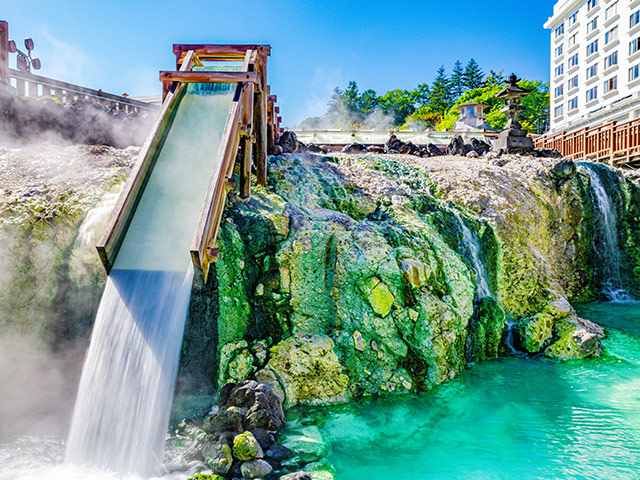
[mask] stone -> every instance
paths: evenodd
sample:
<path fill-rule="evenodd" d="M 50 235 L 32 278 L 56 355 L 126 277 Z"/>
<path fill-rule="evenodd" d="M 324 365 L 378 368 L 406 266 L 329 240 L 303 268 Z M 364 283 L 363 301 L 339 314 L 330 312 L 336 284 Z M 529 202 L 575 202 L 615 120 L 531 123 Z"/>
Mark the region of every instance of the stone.
<path fill-rule="evenodd" d="M 207 416 L 204 421 L 203 429 L 208 433 L 228 431 L 240 432 L 241 428 L 242 418 L 244 414 L 244 411 L 236 407 L 230 407 L 223 410 L 218 410 L 218 412 Z"/>
<path fill-rule="evenodd" d="M 241 461 L 247 461 L 263 457 L 263 452 L 258 442 L 252 434 L 248 431 L 236 436 L 233 441 L 233 457 Z"/>
<path fill-rule="evenodd" d="M 241 464 L 241 472 L 244 478 L 248 479 L 252 479 L 264 477 L 270 474 L 273 470 L 272 466 L 267 462 L 263 460 L 254 460 L 252 461 L 248 461 Z"/>
<path fill-rule="evenodd" d="M 277 396 L 280 401 L 284 402 L 285 398 L 285 394 L 283 389 L 276 377 L 273 371 L 267 368 L 265 368 L 255 373 L 254 377 L 256 381 L 262 384 L 266 385 L 272 389 Z"/>
<path fill-rule="evenodd" d="M 226 479 L 222 476 L 215 474 L 208 474 L 196 473 L 191 477 L 187 480 L 224 480 Z"/>
<path fill-rule="evenodd" d="M 406 259 L 401 261 L 400 266 L 403 276 L 414 288 L 419 288 L 425 286 L 428 280 L 427 267 L 423 262 L 415 259 Z"/>
<path fill-rule="evenodd" d="M 348 388 L 349 380 L 334 350 L 334 342 L 330 337 L 321 335 L 295 335 L 284 340 L 271 348 L 271 357 L 267 365 L 276 375 L 285 390 L 285 406 L 290 407 L 301 404 L 314 405 L 321 405 L 347 402 L 350 396 Z"/>
<path fill-rule="evenodd" d="M 328 454 L 328 448 L 319 429 L 313 425 L 308 426 L 303 426 L 293 429 L 285 434 L 280 441 L 284 447 L 293 452 L 293 456 L 282 463 L 284 466 L 296 468 L 303 465 L 323 459 Z"/>
<path fill-rule="evenodd" d="M 221 407 L 236 406 L 244 409 L 246 413 L 243 418 L 243 424 L 246 429 L 261 428 L 272 431 L 278 430 L 283 427 L 285 423 L 284 414 L 281 401 L 271 387 L 252 380 L 248 380 L 226 389 L 223 388 L 219 394 L 219 400 Z"/>
<path fill-rule="evenodd" d="M 295 133 L 287 130 L 287 131 L 283 132 L 278 139 L 277 143 L 282 149 L 282 153 L 292 153 L 297 151 L 299 144 L 297 137 Z"/>
<path fill-rule="evenodd" d="M 261 428 L 255 428 L 250 431 L 254 437 L 258 441 L 264 453 L 274 444 L 275 439 L 274 435 Z"/>
<path fill-rule="evenodd" d="M 430 157 L 431 156 L 432 157 L 445 155 L 445 154 L 439 147 L 432 143 L 431 143 L 426 146 Z"/>
<path fill-rule="evenodd" d="M 303 469 L 303 471 L 309 473 L 312 480 L 335 480 L 337 477 L 337 473 L 335 468 L 327 459 L 323 459 L 319 461 L 307 464 Z"/>
<path fill-rule="evenodd" d="M 361 333 L 360 332 L 356 330 L 353 334 L 354 345 L 355 349 L 362 352 L 364 351 L 366 347 L 366 343 L 363 338 Z"/>
<path fill-rule="evenodd" d="M 180 422 L 176 430 L 176 434 L 179 436 L 191 438 L 197 441 L 202 441 L 207 437 L 207 432 L 203 429 L 194 424 L 191 420 L 185 419 Z"/>
<path fill-rule="evenodd" d="M 233 458 L 231 448 L 225 443 L 219 443 L 212 446 L 203 448 L 202 452 L 205 462 L 214 474 L 224 476 L 229 472 L 233 463 Z"/>
<path fill-rule="evenodd" d="M 386 284 L 376 277 L 371 277 L 365 282 L 363 290 L 369 302 L 375 313 L 382 317 L 386 317 L 390 313 L 394 300 L 395 300 Z"/>
<path fill-rule="evenodd" d="M 296 472 L 284 475 L 280 477 L 280 480 L 312 480 L 312 478 L 309 473 L 302 471 L 298 471 L 300 472 Z"/>
<path fill-rule="evenodd" d="M 278 462 L 284 460 L 293 456 L 293 452 L 287 448 L 279 444 L 275 444 L 266 452 L 265 456 Z"/>
<path fill-rule="evenodd" d="M 480 155 L 474 150 L 470 150 L 466 155 L 467 158 L 479 158 Z"/>
<path fill-rule="evenodd" d="M 262 340 L 256 342 L 251 345 L 250 350 L 255 359 L 260 366 L 264 366 L 266 363 L 268 355 L 268 346 L 266 341 Z"/>
<path fill-rule="evenodd" d="M 343 152 L 341 153 L 359 153 L 366 152 L 368 148 L 364 145 L 355 142 L 345 146 L 341 151 Z"/>
<path fill-rule="evenodd" d="M 447 146 L 446 149 L 446 155 L 456 155 L 465 156 L 468 151 L 466 146 L 464 140 L 461 135 L 455 135 Z"/>
<path fill-rule="evenodd" d="M 470 142 L 470 147 L 480 156 L 481 156 L 487 153 L 491 150 L 491 145 L 484 141 L 477 138 L 472 138 Z"/>
<path fill-rule="evenodd" d="M 247 379 L 255 370 L 254 363 L 255 359 L 248 349 L 242 349 L 229 363 L 227 373 L 227 381 L 240 382 Z"/>
<path fill-rule="evenodd" d="M 552 338 L 554 320 L 552 316 L 546 313 L 539 313 L 533 316 L 525 318 L 519 321 L 517 325 L 517 330 L 519 338 L 519 343 L 527 352 L 536 353 L 540 351 L 549 344 Z"/>

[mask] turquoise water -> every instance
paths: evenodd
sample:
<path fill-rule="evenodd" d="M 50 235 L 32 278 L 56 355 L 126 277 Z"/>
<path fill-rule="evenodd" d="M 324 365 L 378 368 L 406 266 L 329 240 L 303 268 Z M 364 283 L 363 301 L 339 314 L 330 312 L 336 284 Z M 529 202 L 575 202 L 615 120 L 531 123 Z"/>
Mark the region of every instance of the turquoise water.
<path fill-rule="evenodd" d="M 454 380 L 427 393 L 411 397 L 370 401 L 329 410 L 312 411 L 311 416 L 332 448 L 329 459 L 336 468 L 340 480 L 463 479 L 640 479 L 640 350 L 639 305 L 597 304 L 580 308 L 583 315 L 611 327 L 620 327 L 627 331 L 607 328 L 606 355 L 599 359 L 559 363 L 544 359 L 507 358 L 479 363 Z"/>

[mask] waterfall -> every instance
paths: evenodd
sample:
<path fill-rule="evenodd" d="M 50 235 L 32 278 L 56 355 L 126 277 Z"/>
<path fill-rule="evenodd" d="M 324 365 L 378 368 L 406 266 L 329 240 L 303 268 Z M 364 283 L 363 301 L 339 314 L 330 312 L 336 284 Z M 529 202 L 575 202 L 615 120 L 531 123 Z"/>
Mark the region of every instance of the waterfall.
<path fill-rule="evenodd" d="M 492 295 L 489 287 L 488 274 L 485 266 L 481 259 L 481 249 L 477 238 L 467 227 L 457 211 L 451 210 L 460 226 L 462 233 L 462 239 L 471 260 L 471 266 L 474 272 L 474 279 L 476 287 L 476 297 L 479 298 L 490 296 Z"/>
<path fill-rule="evenodd" d="M 67 446 L 66 462 L 82 465 L 86 464 L 106 470 L 143 476 L 151 475 L 162 458 L 178 367 L 181 342 L 188 308 L 194 269 L 190 264 L 186 272 L 162 272 L 135 270 L 113 270 L 110 275 L 100 304 L 84 366 Z"/>
<path fill-rule="evenodd" d="M 595 167 L 588 164 L 582 164 L 586 170 L 590 178 L 591 191 L 596 203 L 600 216 L 600 231 L 602 243 L 602 247 L 598 253 L 602 260 L 603 280 L 602 294 L 610 301 L 617 303 L 625 303 L 633 300 L 624 287 L 624 283 L 622 278 L 621 259 L 618 236 L 618 222 L 616 208 L 606 190 Z"/>

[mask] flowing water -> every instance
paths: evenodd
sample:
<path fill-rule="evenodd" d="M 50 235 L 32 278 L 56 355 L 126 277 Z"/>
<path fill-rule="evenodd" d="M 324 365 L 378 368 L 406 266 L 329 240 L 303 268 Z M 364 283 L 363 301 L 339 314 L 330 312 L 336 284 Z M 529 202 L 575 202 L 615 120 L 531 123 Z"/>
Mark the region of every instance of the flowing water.
<path fill-rule="evenodd" d="M 466 225 L 456 210 L 451 210 L 458 222 L 462 232 L 462 240 L 469 255 L 474 273 L 474 279 L 476 287 L 476 298 L 491 296 L 487 271 L 485 266 L 481 259 L 481 250 L 479 242 L 477 238 Z"/>
<path fill-rule="evenodd" d="M 233 95 L 230 86 L 213 90 L 192 86 L 187 95 L 180 101 L 173 124 L 153 170 L 110 275 L 98 310 L 78 392 L 66 452 L 66 463 L 128 475 L 151 476 L 162 460 L 193 276 L 189 248 L 201 210 L 213 164 Z"/>
<path fill-rule="evenodd" d="M 621 258 L 618 235 L 618 221 L 615 205 L 606 190 L 600 178 L 598 171 L 599 167 L 586 163 L 582 163 L 590 178 L 591 190 L 601 217 L 601 233 L 602 247 L 598 253 L 601 257 L 601 263 L 603 267 L 603 281 L 602 292 L 607 300 L 618 303 L 634 301 L 624 287 L 621 266 Z"/>
<path fill-rule="evenodd" d="M 581 308 L 582 314 L 596 321 L 606 316 L 608 324 L 623 328 L 634 325 L 630 332 L 608 327 L 605 357 L 598 359 L 567 362 L 512 357 L 479 363 L 452 381 L 424 394 L 365 402 L 326 410 L 313 410 L 306 416 L 318 425 L 331 450 L 329 458 L 337 469 L 339 480 L 506 479 L 638 479 L 640 469 L 640 310 L 638 306 L 600 304 Z"/>

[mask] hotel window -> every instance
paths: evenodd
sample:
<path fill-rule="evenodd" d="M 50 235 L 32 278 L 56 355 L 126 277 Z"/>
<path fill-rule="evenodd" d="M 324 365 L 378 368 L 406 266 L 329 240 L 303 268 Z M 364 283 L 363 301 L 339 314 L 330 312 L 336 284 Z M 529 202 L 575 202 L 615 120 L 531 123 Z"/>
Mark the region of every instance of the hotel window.
<path fill-rule="evenodd" d="M 564 72 L 564 64 L 559 64 L 555 69 L 555 75 L 558 76 L 562 75 Z"/>
<path fill-rule="evenodd" d="M 555 29 L 555 34 L 556 38 L 563 34 L 564 34 L 564 24 L 562 24 Z"/>
<path fill-rule="evenodd" d="M 575 75 L 573 78 L 569 79 L 568 84 L 568 90 L 571 90 L 577 87 L 578 85 L 578 75 Z"/>
<path fill-rule="evenodd" d="M 576 43 L 577 39 L 577 34 L 573 34 L 569 39 L 568 42 L 568 46 L 569 48 L 573 47 Z"/>
<path fill-rule="evenodd" d="M 639 51 L 640 49 L 640 37 L 637 38 L 630 42 L 629 47 L 629 55 L 631 55 Z"/>
<path fill-rule="evenodd" d="M 615 76 L 604 82 L 604 92 L 605 94 L 617 89 L 617 77 Z"/>
<path fill-rule="evenodd" d="M 613 66 L 618 64 L 618 58 L 617 51 L 605 57 L 604 62 L 604 68 L 605 70 Z"/>
<path fill-rule="evenodd" d="M 593 100 L 597 99 L 597 86 L 590 89 L 586 92 L 586 101 L 589 102 Z"/>
<path fill-rule="evenodd" d="M 569 16 L 567 21 L 569 26 L 570 26 L 574 25 L 577 21 L 577 11 L 575 12 Z"/>
<path fill-rule="evenodd" d="M 571 99 L 570 99 L 568 103 L 568 109 L 569 111 L 574 110 L 578 108 L 578 99 L 579 98 L 575 97 Z"/>
<path fill-rule="evenodd" d="M 618 39 L 618 27 L 616 26 L 605 33 L 605 44 L 608 44 Z"/>
<path fill-rule="evenodd" d="M 597 16 L 587 23 L 587 32 L 588 34 L 592 32 L 597 29 L 598 18 Z"/>
<path fill-rule="evenodd" d="M 598 41 L 597 39 L 591 43 L 587 46 L 587 56 L 589 56 L 597 52 L 598 50 Z"/>
<path fill-rule="evenodd" d="M 630 28 L 634 27 L 635 26 L 639 23 L 640 23 L 640 10 L 637 11 L 630 15 Z"/>
<path fill-rule="evenodd" d="M 629 80 L 630 82 L 636 80 L 640 77 L 640 65 L 636 65 L 636 66 L 630 68 L 629 71 Z"/>
<path fill-rule="evenodd" d="M 554 111 L 555 117 L 559 117 L 563 115 L 563 107 L 564 106 L 560 105 L 554 108 L 556 109 Z"/>
<path fill-rule="evenodd" d="M 613 4 L 606 8 L 605 13 L 605 21 L 610 19 L 617 15 L 617 4 L 618 2 L 613 3 Z"/>
<path fill-rule="evenodd" d="M 563 53 L 563 45 L 559 45 L 556 49 L 556 56 L 561 56 Z"/>
<path fill-rule="evenodd" d="M 587 5 L 587 6 L 588 12 L 597 6 L 597 0 L 588 0 Z"/>
<path fill-rule="evenodd" d="M 590 79 L 597 75 L 597 64 L 594 64 L 588 68 L 587 71 L 587 79 Z"/>
<path fill-rule="evenodd" d="M 575 54 L 569 58 L 569 68 L 571 68 L 577 65 L 578 65 L 578 53 Z"/>
<path fill-rule="evenodd" d="M 559 97 L 563 95 L 563 85 L 559 85 L 561 86 L 556 87 L 555 92 L 555 97 Z"/>

